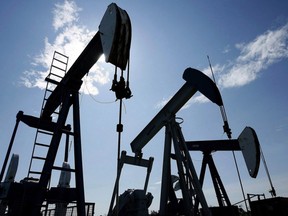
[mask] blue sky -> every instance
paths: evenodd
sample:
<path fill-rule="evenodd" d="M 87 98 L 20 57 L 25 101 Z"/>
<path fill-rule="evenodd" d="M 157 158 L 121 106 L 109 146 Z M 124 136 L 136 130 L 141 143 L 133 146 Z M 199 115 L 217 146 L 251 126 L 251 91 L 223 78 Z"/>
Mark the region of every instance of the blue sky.
<path fill-rule="evenodd" d="M 128 12 L 132 23 L 132 35 L 130 77 L 130 86 L 134 96 L 125 102 L 123 117 L 124 130 L 122 138 L 122 149 L 131 154 L 130 143 L 163 106 L 178 90 L 184 83 L 181 77 L 184 70 L 188 67 L 196 68 L 211 76 L 207 58 L 209 54 L 214 71 L 217 83 L 221 91 L 233 136 L 236 139 L 246 125 L 253 127 L 257 132 L 276 191 L 279 196 L 287 196 L 288 192 L 287 184 L 288 120 L 287 74 L 288 62 L 288 5 L 287 1 L 213 1 L 138 1 L 118 0 L 117 4 Z M 70 66 L 97 31 L 102 17 L 110 1 L 35 1 L 23 2 L 14 0 L 1 3 L 0 14 L 0 45 L 2 52 L 0 59 L 0 66 L 2 71 L 0 121 L 0 160 L 1 166 L 12 132 L 17 112 L 22 109 L 26 114 L 39 116 L 43 95 L 44 79 L 50 66 L 54 49 L 69 56 Z M 91 69 L 89 76 L 85 77 L 80 96 L 82 137 L 86 193 L 87 201 L 96 202 L 96 215 L 103 214 L 108 211 L 116 173 L 117 137 L 116 131 L 119 104 L 110 89 L 114 71 L 114 67 L 101 60 Z M 218 107 L 197 94 L 177 115 L 185 120 L 181 126 L 186 140 L 226 139 L 222 129 L 222 120 Z M 155 160 L 148 189 L 155 197 L 151 209 L 158 209 L 159 201 L 164 132 L 162 129 L 143 150 L 144 157 L 154 156 Z M 232 154 L 218 152 L 213 154 L 216 165 L 233 203 L 242 199 Z M 27 173 L 35 131 L 21 124 L 12 152 L 20 154 L 20 165 L 16 180 L 22 179 Z M 257 179 L 251 179 L 248 174 L 241 153 L 236 153 L 246 193 L 264 193 L 269 197 L 269 183 L 262 163 Z M 121 190 L 143 187 L 145 171 L 140 168 L 125 167 L 121 181 Z M 210 205 L 216 204 L 212 188 L 207 177 L 204 187 L 204 192 Z M 199 169 L 202 157 L 201 153 L 191 153 L 195 167 Z"/>

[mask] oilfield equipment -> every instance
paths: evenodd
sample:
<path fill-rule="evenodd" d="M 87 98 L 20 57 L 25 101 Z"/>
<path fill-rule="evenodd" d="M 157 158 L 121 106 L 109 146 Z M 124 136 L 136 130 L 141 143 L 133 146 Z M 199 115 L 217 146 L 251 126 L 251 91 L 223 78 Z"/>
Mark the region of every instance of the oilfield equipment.
<path fill-rule="evenodd" d="M 132 95 L 129 85 L 129 65 L 131 38 L 132 32 L 130 19 L 126 11 L 112 3 L 108 7 L 101 21 L 98 31 L 71 67 L 67 71 L 68 57 L 55 51 L 52 61 L 50 72 L 46 78 L 47 84 L 42 105 L 40 117 L 26 115 L 23 111 L 19 111 L 16 117 L 16 122 L 1 170 L 0 177 L 0 215 L 19 216 L 60 215 L 67 215 L 90 216 L 94 215 L 94 203 L 86 203 L 83 176 L 79 103 L 79 90 L 82 84 L 82 79 L 101 56 L 105 54 L 105 61 L 115 65 L 115 73 L 111 88 L 120 102 L 120 115 L 121 113 L 122 99 L 129 99 Z M 169 101 L 136 137 L 130 144 L 132 151 L 136 155 L 130 156 L 124 151 L 120 152 L 118 147 L 118 164 L 115 184 L 108 212 L 108 216 L 125 215 L 149 216 L 149 207 L 153 200 L 153 195 L 147 191 L 154 158 L 144 159 L 142 150 L 157 133 L 164 127 L 165 133 L 160 202 L 158 215 L 214 216 L 219 215 L 240 215 L 238 207 L 231 204 L 223 183 L 218 172 L 211 153 L 217 151 L 242 151 L 250 177 L 256 178 L 259 168 L 261 153 L 260 144 L 254 129 L 250 127 L 246 127 L 237 139 L 232 139 L 221 96 L 216 84 L 207 76 L 200 71 L 192 68 L 187 68 L 183 74 L 184 84 Z M 197 91 L 221 108 L 224 122 L 224 131 L 228 136 L 228 140 L 186 141 L 180 126 L 181 120 L 176 114 Z M 19 161 L 19 155 L 11 154 L 16 133 L 20 122 L 36 130 L 36 134 L 27 175 L 19 182 L 14 181 Z M 119 183 L 122 169 L 125 164 L 147 168 L 147 172 L 143 189 L 128 189 L 119 196 Z M 202 188 L 208 165 L 218 203 L 217 207 L 209 207 Z M 251 201 L 254 196 L 250 194 L 248 198 L 253 216 L 263 215 L 264 207 L 272 204 L 266 199 Z M 203 152 L 203 159 L 200 173 L 198 176 L 189 151 L 198 151 Z M 56 166 L 55 162 L 60 145 L 64 146 L 63 166 Z M 57 186 L 51 185 L 51 178 L 54 171 L 62 172 Z M 70 165 L 68 154 L 71 139 L 73 140 L 74 164 Z M 276 199 L 278 208 L 283 208 L 288 199 Z M 120 140 L 123 129 L 120 118 L 117 130 Z M 172 163 L 176 164 L 178 176 L 172 175 L 171 170 Z M 72 123 L 68 123 L 68 115 L 72 107 Z M 70 186 L 71 177 L 75 177 L 75 187 Z M 117 67 L 122 71 L 118 80 Z M 181 192 L 180 198 L 176 193 L 176 189 Z M 127 67 L 127 75 L 125 80 L 124 73 Z M 274 191 L 272 195 L 277 196 L 273 186 Z M 9 158 L 10 163 L 7 169 Z"/>

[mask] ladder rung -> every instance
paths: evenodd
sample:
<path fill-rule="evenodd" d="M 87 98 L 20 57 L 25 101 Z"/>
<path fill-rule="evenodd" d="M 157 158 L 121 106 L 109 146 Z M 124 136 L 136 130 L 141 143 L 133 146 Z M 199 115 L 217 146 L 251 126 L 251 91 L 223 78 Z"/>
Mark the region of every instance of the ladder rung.
<path fill-rule="evenodd" d="M 59 115 L 59 111 L 54 111 L 53 114 L 58 115 Z"/>
<path fill-rule="evenodd" d="M 75 169 L 67 168 L 59 167 L 57 166 L 53 166 L 53 169 L 57 170 L 61 170 L 62 172 L 62 170 L 71 172 L 75 172 Z"/>
<path fill-rule="evenodd" d="M 47 78 L 46 76 L 45 81 L 52 83 L 56 85 L 57 85 L 61 82 L 59 82 L 48 77 Z M 48 90 L 48 89 L 47 88 L 47 90 Z"/>
<path fill-rule="evenodd" d="M 67 63 L 61 60 L 54 58 L 54 60 L 55 60 L 66 65 L 67 65 Z"/>
<path fill-rule="evenodd" d="M 32 157 L 33 159 L 46 160 L 46 158 L 45 157 L 33 156 Z"/>
<path fill-rule="evenodd" d="M 29 171 L 29 174 L 39 174 L 39 175 L 43 173 L 39 171 Z"/>
<path fill-rule="evenodd" d="M 54 65 L 50 66 L 53 67 L 59 70 L 66 72 L 66 69 L 64 69 Z M 51 73 L 49 74 L 52 74 L 61 78 L 63 78 L 61 76 Z"/>
<path fill-rule="evenodd" d="M 66 71 L 63 69 L 60 70 L 64 71 L 64 76 L 62 76 L 58 74 L 51 72 L 50 73 L 48 76 L 49 77 L 50 76 L 54 76 L 62 79 L 65 75 Z M 53 66 L 53 67 L 58 68 L 57 66 Z"/>
<path fill-rule="evenodd" d="M 38 132 L 39 133 L 45 134 L 48 135 L 53 135 L 53 132 L 44 131 L 39 129 Z"/>
<path fill-rule="evenodd" d="M 35 145 L 46 147 L 49 147 L 51 145 L 39 143 L 35 143 Z"/>
<path fill-rule="evenodd" d="M 51 92 L 53 92 L 53 90 L 47 88 L 46 91 Z M 48 77 L 48 79 L 49 79 L 49 78 Z M 56 80 L 56 82 L 57 82 L 57 81 Z"/>
<path fill-rule="evenodd" d="M 57 51 L 54 51 L 54 59 L 55 57 L 55 53 L 56 53 L 66 58 L 67 60 L 68 58 L 69 57 Z"/>

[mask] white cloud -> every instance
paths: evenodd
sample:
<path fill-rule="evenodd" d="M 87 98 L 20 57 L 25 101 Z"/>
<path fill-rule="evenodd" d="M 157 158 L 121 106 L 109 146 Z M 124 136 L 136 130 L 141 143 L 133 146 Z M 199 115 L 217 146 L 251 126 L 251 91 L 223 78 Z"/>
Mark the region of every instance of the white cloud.
<path fill-rule="evenodd" d="M 164 98 L 156 104 L 155 108 L 159 109 L 160 108 L 164 107 L 167 103 L 172 97 L 171 95 L 169 98 Z"/>
<path fill-rule="evenodd" d="M 33 69 L 24 72 L 21 78 L 22 84 L 29 88 L 36 87 L 43 89 L 46 87 L 45 79 L 49 72 L 54 51 L 57 51 L 69 57 L 68 69 L 72 65 L 83 50 L 96 33 L 96 30 L 91 31 L 86 27 L 78 24 L 78 12 L 81 10 L 74 1 L 65 0 L 62 4 L 56 4 L 53 13 L 54 17 L 53 24 L 57 34 L 55 38 L 52 42 L 47 36 L 44 40 L 44 47 L 40 54 L 34 57 L 32 63 Z M 97 88 L 97 84 L 103 85 L 110 81 L 109 76 L 109 72 L 100 64 L 104 63 L 100 61 L 91 68 L 89 72 L 89 76 L 84 78 L 85 84 L 80 90 L 82 93 L 97 95 L 99 92 Z"/>
<path fill-rule="evenodd" d="M 194 103 L 204 103 L 209 102 L 209 99 L 205 96 L 202 94 L 199 95 L 191 99 L 193 100 L 190 100 Z M 188 103 L 190 107 L 190 105 L 192 103 Z"/>
<path fill-rule="evenodd" d="M 160 109 L 166 105 L 170 100 L 172 97 L 171 95 L 169 98 L 164 98 L 156 104 L 155 108 Z M 191 100 L 190 100 L 181 108 L 182 110 L 188 108 L 190 106 L 191 102 Z"/>
<path fill-rule="evenodd" d="M 242 86 L 247 84 L 259 77 L 259 74 L 273 64 L 285 58 L 288 58 L 288 22 L 287 24 L 275 30 L 274 31 L 270 30 L 259 36 L 255 38 L 252 42 L 239 44 L 236 45 L 236 48 L 240 49 L 240 55 L 236 58 L 233 66 L 229 68 L 228 72 L 222 75 L 219 79 L 219 83 L 223 88 L 234 87 Z"/>
<path fill-rule="evenodd" d="M 72 24 L 76 21 L 78 21 L 78 12 L 82 10 L 82 9 L 77 6 L 75 2 L 67 0 L 65 0 L 63 4 L 55 4 L 55 8 L 53 12 L 54 15 L 53 24 L 54 29 L 57 30 L 60 28 L 64 27 L 66 25 L 74 25 Z"/>
<path fill-rule="evenodd" d="M 229 63 L 221 65 L 216 63 L 213 67 L 213 71 L 217 81 L 216 80 L 217 84 L 220 89 L 236 87 L 240 87 L 250 83 L 259 77 L 263 71 L 273 64 L 274 64 L 288 57 L 288 23 L 275 30 L 269 30 L 265 32 L 257 37 L 253 41 L 246 43 L 240 43 L 235 45 L 236 48 L 240 50 L 240 55 Z M 188 102 L 186 103 L 185 108 L 187 108 L 193 103 L 204 103 L 209 101 L 204 95 L 200 95 L 193 98 Z M 210 77 L 212 77 L 210 66 L 202 70 L 202 72 Z M 157 108 L 163 107 L 169 100 L 162 100 L 157 104 Z"/>
<path fill-rule="evenodd" d="M 31 88 L 37 87 L 41 89 L 45 89 L 46 87 L 46 82 L 44 82 L 45 77 L 47 76 L 47 72 L 45 71 L 38 71 L 33 70 L 29 71 L 25 71 L 23 77 L 21 77 L 22 82 L 26 87 Z"/>
<path fill-rule="evenodd" d="M 229 53 L 231 49 L 229 45 L 227 45 L 222 52 L 226 54 L 227 53 Z"/>

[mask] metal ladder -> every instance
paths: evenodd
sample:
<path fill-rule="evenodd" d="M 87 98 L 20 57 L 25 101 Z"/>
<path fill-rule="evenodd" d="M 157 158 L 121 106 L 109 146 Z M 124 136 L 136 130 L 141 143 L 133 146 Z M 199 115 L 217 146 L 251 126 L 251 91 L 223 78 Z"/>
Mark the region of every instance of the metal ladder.
<path fill-rule="evenodd" d="M 30 163 L 27 178 L 38 180 L 42 174 L 42 170 L 50 144 L 51 139 L 53 135 L 53 131 L 45 130 L 38 128 L 35 136 L 31 159 L 30 158 Z M 55 50 L 53 57 L 49 73 L 45 80 L 47 82 L 43 100 L 41 108 L 41 112 L 40 116 L 41 116 L 47 100 L 53 91 L 60 82 L 65 75 L 67 70 L 68 63 L 69 57 L 60 53 Z M 53 113 L 51 121 L 53 120 L 57 121 L 58 116 L 61 108 L 61 104 L 57 110 Z"/>

